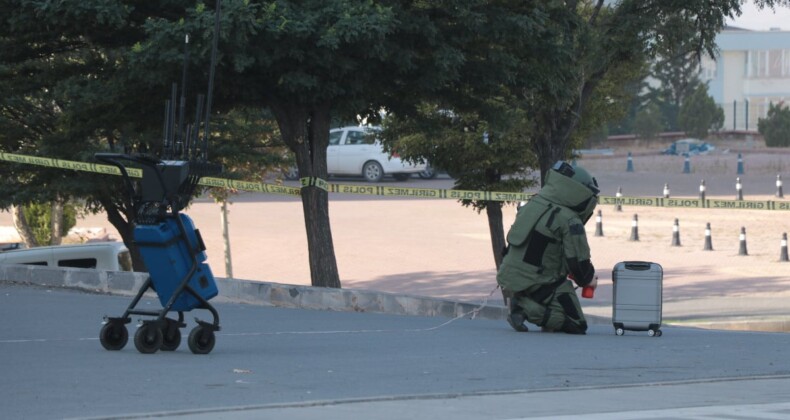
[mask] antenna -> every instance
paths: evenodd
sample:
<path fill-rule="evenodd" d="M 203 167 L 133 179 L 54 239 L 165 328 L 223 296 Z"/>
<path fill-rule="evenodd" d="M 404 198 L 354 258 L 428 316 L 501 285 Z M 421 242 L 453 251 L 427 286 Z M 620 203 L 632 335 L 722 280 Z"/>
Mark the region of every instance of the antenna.
<path fill-rule="evenodd" d="M 181 142 L 180 133 L 176 133 L 175 126 L 176 111 L 177 97 L 177 84 L 173 83 L 171 87 L 171 96 L 169 109 L 168 122 L 168 139 L 169 144 L 176 144 Z"/>
<path fill-rule="evenodd" d="M 215 22 L 210 69 L 209 81 L 206 104 L 205 120 L 202 150 L 202 158 L 204 161 L 208 159 L 207 151 L 208 147 L 208 141 L 210 118 L 213 95 L 214 79 L 217 56 L 218 42 L 220 26 L 221 0 L 216 0 L 215 17 Z"/>
<path fill-rule="evenodd" d="M 184 44 L 184 53 L 182 71 L 181 91 L 179 113 L 178 128 L 177 132 L 180 137 L 184 137 L 184 123 L 186 103 L 187 70 L 188 69 L 189 49 L 189 34 L 186 34 Z M 166 157 L 171 157 L 172 150 L 170 154 L 166 149 Z"/>
<path fill-rule="evenodd" d="M 172 148 L 172 144 L 170 144 L 170 139 L 168 129 L 169 129 L 168 125 L 168 121 L 170 113 L 170 101 L 166 99 L 165 104 L 165 112 L 163 122 L 164 120 L 163 129 L 163 146 L 165 151 Z"/>
<path fill-rule="evenodd" d="M 199 129 L 201 121 L 201 115 L 203 111 L 204 99 L 204 95 L 200 94 L 197 97 L 197 105 L 196 110 L 194 128 L 194 137 L 191 142 L 192 142 L 192 153 L 187 152 L 187 155 L 190 160 L 198 154 L 200 136 L 199 135 Z M 204 129 L 204 133 L 208 130 Z"/>

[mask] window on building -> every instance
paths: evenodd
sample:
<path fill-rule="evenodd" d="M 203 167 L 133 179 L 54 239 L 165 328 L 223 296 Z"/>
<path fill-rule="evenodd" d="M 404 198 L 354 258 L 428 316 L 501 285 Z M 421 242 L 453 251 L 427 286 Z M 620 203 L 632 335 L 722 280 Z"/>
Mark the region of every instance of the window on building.
<path fill-rule="evenodd" d="M 786 49 L 777 49 L 773 50 L 753 50 L 748 52 L 747 57 L 747 77 L 752 78 L 785 78 L 790 77 L 790 50 Z"/>
<path fill-rule="evenodd" d="M 783 62 L 784 50 L 769 50 L 768 53 L 768 77 L 781 77 L 785 75 L 783 70 Z"/>
<path fill-rule="evenodd" d="M 763 50 L 755 50 L 749 52 L 748 57 L 748 76 L 752 78 L 761 78 L 766 77 L 766 67 L 767 51 Z"/>

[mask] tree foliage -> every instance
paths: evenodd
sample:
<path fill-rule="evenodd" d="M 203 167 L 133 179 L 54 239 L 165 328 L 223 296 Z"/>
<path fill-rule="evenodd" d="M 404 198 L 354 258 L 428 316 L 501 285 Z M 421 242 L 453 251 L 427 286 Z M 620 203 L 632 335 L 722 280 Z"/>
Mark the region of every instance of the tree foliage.
<path fill-rule="evenodd" d="M 711 130 L 717 131 L 721 128 L 724 122 L 724 112 L 714 101 L 709 95 L 707 91 L 707 85 L 701 83 L 682 105 L 678 119 L 679 127 L 692 137 L 703 139 L 706 138 Z"/>
<path fill-rule="evenodd" d="M 398 150 L 416 149 L 425 154 L 437 166 L 445 165 L 449 171 L 459 170 L 458 177 L 463 176 L 463 168 L 454 168 L 462 162 L 471 167 L 482 160 L 479 155 L 481 131 L 504 132 L 520 130 L 519 135 L 508 136 L 529 144 L 535 159 L 524 158 L 522 145 L 517 142 L 502 142 L 499 152 L 520 158 L 523 172 L 531 162 L 540 170 L 542 181 L 548 168 L 558 160 L 570 158 L 572 147 L 580 145 L 583 138 L 626 113 L 626 105 L 632 101 L 645 74 L 645 63 L 659 55 L 674 59 L 713 53 L 715 35 L 723 25 L 725 17 L 739 13 L 740 2 L 727 0 L 678 2 L 625 0 L 616 2 L 594 1 L 562 1 L 531 4 L 532 9 L 525 11 L 525 21 L 539 16 L 535 24 L 513 32 L 520 39 L 517 47 L 502 49 L 511 55 L 502 66 L 490 66 L 491 74 L 481 76 L 473 72 L 474 67 L 462 67 L 458 79 L 434 93 L 413 109 L 395 109 L 397 133 L 402 137 L 397 143 Z M 514 112 L 501 114 L 511 117 L 505 124 L 494 124 L 486 111 L 494 97 Z M 484 172 L 506 177 L 519 172 L 505 161 L 486 161 L 489 166 Z M 443 130 L 429 130 L 431 120 L 446 123 Z M 653 130 L 658 131 L 658 112 L 653 112 Z M 496 185 L 497 177 L 488 180 L 483 189 Z M 404 127 L 404 121 L 412 124 L 411 135 Z M 661 69 L 671 73 L 673 63 Z M 465 130 L 451 126 L 456 120 Z M 415 142 L 424 142 L 420 149 L 413 146 Z M 474 50 L 474 42 L 465 51 Z"/>
<path fill-rule="evenodd" d="M 267 107 L 275 117 L 283 140 L 294 154 L 300 176 L 327 179 L 326 152 L 331 121 L 354 119 L 357 115 L 376 118 L 382 106 L 392 111 L 413 107 L 415 98 L 435 97 L 439 90 L 450 91 L 455 80 L 472 77 L 488 83 L 484 91 L 500 84 L 504 77 L 516 78 L 515 67 L 526 37 L 543 17 L 530 15 L 531 6 L 515 1 L 391 1 L 350 3 L 343 1 L 301 1 L 251 2 L 233 0 L 223 3 L 223 54 L 218 72 L 218 84 L 228 96 L 247 105 Z M 315 187 L 302 189 L 302 196 L 313 286 L 340 287 L 329 220 L 327 192 Z M 140 47 L 140 57 L 157 56 L 173 47 L 167 35 L 182 23 L 172 20 L 151 21 L 151 39 Z M 205 25 L 198 19 L 188 16 L 187 21 Z"/>
<path fill-rule="evenodd" d="M 651 102 L 637 113 L 634 122 L 634 132 L 639 138 L 646 139 L 654 138 L 663 131 L 664 125 L 661 112 L 658 106 L 653 102 Z"/>
<path fill-rule="evenodd" d="M 453 111 L 465 123 L 477 125 L 458 139 L 478 137 L 487 130 L 492 150 L 520 136 L 528 141 L 542 174 L 558 159 L 566 158 L 584 130 L 598 128 L 600 112 L 608 112 L 621 101 L 605 85 L 625 84 L 621 76 L 657 54 L 670 33 L 694 34 L 691 52 L 714 53 L 714 38 L 727 16 L 738 15 L 743 0 L 619 0 L 567 0 L 540 2 L 473 0 L 391 0 L 350 2 L 342 0 L 271 1 L 227 0 L 223 2 L 215 101 L 217 115 L 236 109 L 269 109 L 283 141 L 294 154 L 301 176 L 326 179 L 326 149 L 331 121 L 377 116 L 382 107 L 398 116 L 417 116 L 423 104 Z M 72 0 L 48 1 L 0 0 L 0 146 L 4 151 L 25 152 L 83 161 L 98 150 L 157 152 L 161 146 L 162 105 L 169 94 L 170 83 L 181 79 L 184 35 L 191 34 L 189 64 L 192 69 L 185 85 L 188 93 L 204 92 L 214 19 L 214 1 L 179 0 L 141 1 L 123 0 Z M 64 176 L 59 172 L 2 165 L 2 206 L 44 198 L 55 191 L 64 196 L 83 196 L 103 209 L 128 244 L 132 219 L 127 200 L 119 196 L 119 180 L 85 174 Z M 312 283 L 317 286 L 340 287 L 329 221 L 327 192 L 313 186 L 302 190 Z M 485 109 L 498 99 L 514 110 L 513 132 L 497 121 Z M 790 0 L 757 0 L 758 5 L 787 5 Z M 488 153 L 470 145 L 472 156 Z M 223 136 L 212 129 L 211 142 Z"/>
<path fill-rule="evenodd" d="M 761 118 L 758 122 L 758 131 L 763 136 L 768 147 L 790 147 L 790 109 L 783 103 L 776 104 L 770 103 L 766 118 Z"/>
<path fill-rule="evenodd" d="M 36 241 L 36 244 L 26 244 L 27 246 L 46 245 L 44 244 L 55 245 L 60 244 L 59 238 L 66 235 L 70 229 L 76 225 L 76 210 L 73 204 L 67 203 L 63 206 L 63 223 L 56 225 L 60 228 L 60 232 L 53 232 L 52 214 L 53 214 L 53 203 L 38 203 L 34 202 L 23 206 L 22 210 L 26 221 Z"/>
<path fill-rule="evenodd" d="M 530 151 L 526 139 L 529 127 L 524 124 L 528 119 L 516 109 L 508 108 L 498 100 L 494 100 L 478 113 L 458 113 L 423 104 L 418 114 L 404 117 L 393 116 L 384 120 L 384 142 L 391 150 L 396 150 L 403 159 L 414 161 L 425 159 L 436 168 L 441 168 L 454 177 L 454 189 L 480 191 L 505 191 L 520 192 L 536 183 L 528 169 L 535 167 L 534 155 Z M 503 201 L 461 199 L 462 206 L 470 206 L 479 212 L 486 210 L 495 265 L 499 267 L 505 243 L 502 213 Z"/>
<path fill-rule="evenodd" d="M 164 102 L 169 98 L 171 82 L 181 82 L 185 28 L 192 31 L 191 49 L 187 63 L 190 68 L 185 86 L 188 100 L 187 116 L 194 115 L 195 93 L 207 91 L 208 54 L 212 32 L 213 11 L 194 1 L 140 2 L 117 0 L 38 2 L 3 0 L 0 4 L 3 23 L 0 27 L 0 147 L 3 151 L 90 162 L 96 151 L 159 153 L 161 149 Z M 46 169 L 41 167 L 3 164 L 0 168 L 0 209 L 13 204 L 51 200 L 54 195 L 81 198 L 92 212 L 104 211 L 132 252 L 135 270 L 145 270 L 132 239 L 135 216 L 119 178 Z M 259 175 L 280 156 L 282 151 L 267 152 L 281 146 L 277 136 L 253 132 L 264 123 L 250 121 L 254 114 L 240 109 L 224 118 L 225 111 L 241 106 L 232 101 L 221 101 L 213 126 L 233 132 L 232 142 L 214 130 L 209 138 L 215 158 L 228 168 L 230 177 L 244 177 L 252 171 Z M 172 36 L 171 48 L 156 56 L 143 54 L 155 22 L 162 20 L 181 21 L 181 27 L 159 37 Z M 206 24 L 201 27 L 183 20 L 189 8 L 202 11 L 193 15 Z M 261 111 L 255 117 L 267 118 Z M 250 118 L 239 118 L 245 112 Z"/>
<path fill-rule="evenodd" d="M 682 130 L 679 120 L 681 109 L 687 98 L 691 96 L 701 84 L 699 77 L 701 51 L 697 48 L 700 44 L 700 38 L 696 32 L 689 32 L 691 29 L 685 21 L 682 15 L 670 17 L 666 24 L 658 31 L 661 41 L 657 46 L 650 73 L 651 77 L 658 82 L 657 85 L 648 84 L 647 100 L 657 105 L 663 116 L 664 129 L 668 131 L 675 131 Z"/>
<path fill-rule="evenodd" d="M 610 3 L 602 1 L 578 1 L 552 2 L 552 26 L 556 34 L 552 45 L 556 51 L 550 54 L 564 57 L 552 71 L 553 82 L 525 91 L 526 109 L 535 119 L 535 134 L 532 140 L 542 174 L 557 160 L 566 157 L 569 152 L 573 134 L 583 122 L 596 91 L 607 76 L 622 66 L 630 66 L 651 59 L 663 51 L 669 51 L 668 46 L 681 46 L 671 54 L 684 57 L 690 53 L 714 55 L 715 47 L 715 36 L 722 27 L 726 18 L 740 13 L 741 1 L 732 0 L 671 2 L 656 0 L 624 0 Z M 676 42 L 675 36 L 692 41 L 687 43 Z M 762 4 L 788 3 L 767 1 Z"/>

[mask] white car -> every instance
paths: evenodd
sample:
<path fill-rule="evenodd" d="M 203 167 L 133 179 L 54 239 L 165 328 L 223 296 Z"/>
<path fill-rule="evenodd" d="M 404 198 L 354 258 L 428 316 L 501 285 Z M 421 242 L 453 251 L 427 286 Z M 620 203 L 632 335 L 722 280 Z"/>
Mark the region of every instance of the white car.
<path fill-rule="evenodd" d="M 95 242 L 91 243 L 69 245 L 49 246 L 13 250 L 0 253 L 0 264 L 18 264 L 57 267 L 86 268 L 113 271 L 132 271 L 132 263 L 129 251 L 122 242 Z"/>
<path fill-rule="evenodd" d="M 368 182 L 379 182 L 386 174 L 391 175 L 397 180 L 402 181 L 407 179 L 413 174 L 418 174 L 426 169 L 426 163 L 413 164 L 402 161 L 397 155 L 391 156 L 385 153 L 381 144 L 373 134 L 380 129 L 373 127 L 349 126 L 330 130 L 327 152 L 328 175 L 362 175 Z M 291 169 L 285 178 L 294 179 L 298 176 L 295 170 Z"/>

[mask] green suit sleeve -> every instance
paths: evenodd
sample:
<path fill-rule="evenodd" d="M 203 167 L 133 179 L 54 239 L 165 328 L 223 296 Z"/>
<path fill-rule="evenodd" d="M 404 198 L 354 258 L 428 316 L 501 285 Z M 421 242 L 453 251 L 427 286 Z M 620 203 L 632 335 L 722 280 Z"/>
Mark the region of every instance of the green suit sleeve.
<path fill-rule="evenodd" d="M 566 264 L 571 275 L 579 286 L 585 286 L 593 280 L 595 271 L 591 261 L 590 250 L 583 222 L 577 217 L 566 218 L 566 223 L 562 223 L 563 247 L 563 251 Z"/>

